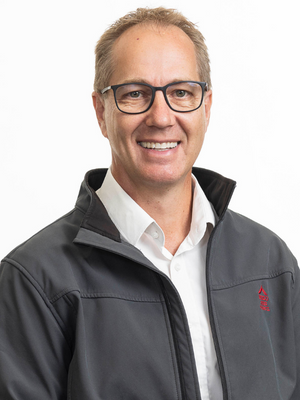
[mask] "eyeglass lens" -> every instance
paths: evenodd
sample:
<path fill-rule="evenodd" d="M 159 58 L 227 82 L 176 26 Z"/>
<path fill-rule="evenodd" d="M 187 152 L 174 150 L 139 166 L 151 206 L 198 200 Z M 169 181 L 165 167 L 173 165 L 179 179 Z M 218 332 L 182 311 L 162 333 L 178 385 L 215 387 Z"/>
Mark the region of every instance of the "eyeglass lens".
<path fill-rule="evenodd" d="M 119 87 L 118 87 L 115 93 L 117 103 L 120 110 L 129 113 L 139 113 L 147 110 L 152 100 L 152 91 L 151 87 L 141 84 L 125 84 Z M 172 109 L 176 111 L 191 111 L 199 107 L 202 99 L 202 88 L 200 84 L 192 82 L 184 82 L 182 83 L 175 83 L 167 87 L 166 94 L 167 99 Z"/>

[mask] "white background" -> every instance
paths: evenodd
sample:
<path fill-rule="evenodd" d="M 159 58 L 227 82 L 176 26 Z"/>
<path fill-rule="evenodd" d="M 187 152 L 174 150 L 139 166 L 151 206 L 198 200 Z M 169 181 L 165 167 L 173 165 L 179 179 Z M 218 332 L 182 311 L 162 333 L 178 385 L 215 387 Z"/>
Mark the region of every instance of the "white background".
<path fill-rule="evenodd" d="M 69 0 L 0 0 L 0 131 L 1 137 L 0 178 L 1 220 L 0 257 L 40 229 L 73 208 L 85 172 L 91 168 L 110 166 L 110 152 L 108 143 L 101 135 L 94 114 L 91 97 L 94 73 L 94 46 L 106 27 L 124 14 L 141 6 L 163 6 L 176 8 L 198 25 L 205 37 L 210 52 L 214 98 L 211 121 L 204 147 L 195 165 L 214 170 L 237 181 L 238 185 L 230 207 L 267 226 L 284 239 L 298 259 L 300 258 L 299 237 L 299 162 L 300 112 L 299 7 L 296 1 L 256 0 L 162 1 L 87 0 L 83 1 Z"/>

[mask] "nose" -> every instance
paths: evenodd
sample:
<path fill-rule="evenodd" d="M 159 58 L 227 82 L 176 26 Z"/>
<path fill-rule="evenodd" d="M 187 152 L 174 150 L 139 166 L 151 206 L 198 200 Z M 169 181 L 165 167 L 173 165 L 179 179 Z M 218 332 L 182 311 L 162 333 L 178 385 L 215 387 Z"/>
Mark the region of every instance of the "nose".
<path fill-rule="evenodd" d="M 162 91 L 156 91 L 154 101 L 151 107 L 146 114 L 146 126 L 154 126 L 162 129 L 163 128 L 174 125 L 175 121 L 175 117 L 174 113 L 167 104 Z"/>

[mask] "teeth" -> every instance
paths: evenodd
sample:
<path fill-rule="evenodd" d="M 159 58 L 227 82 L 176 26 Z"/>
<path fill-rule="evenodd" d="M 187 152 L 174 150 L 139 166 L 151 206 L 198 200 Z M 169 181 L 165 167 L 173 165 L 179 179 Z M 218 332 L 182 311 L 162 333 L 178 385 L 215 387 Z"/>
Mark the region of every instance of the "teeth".
<path fill-rule="evenodd" d="M 163 150 L 175 148 L 178 144 L 178 142 L 167 142 L 163 143 L 145 142 L 139 142 L 139 143 L 143 148 L 154 149 Z"/>

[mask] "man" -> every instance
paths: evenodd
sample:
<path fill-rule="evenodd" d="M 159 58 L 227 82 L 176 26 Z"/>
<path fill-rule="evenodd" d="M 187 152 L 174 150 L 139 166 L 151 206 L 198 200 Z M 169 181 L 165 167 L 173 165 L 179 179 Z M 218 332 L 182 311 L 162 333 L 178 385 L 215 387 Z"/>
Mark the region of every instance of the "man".
<path fill-rule="evenodd" d="M 174 10 L 158 9 L 139 9 L 120 19 L 102 36 L 96 47 L 96 72 L 93 102 L 102 133 L 110 142 L 113 161 L 109 170 L 94 170 L 86 175 L 74 210 L 42 231 L 9 254 L 2 262 L 0 276 L 1 337 L 0 378 L 0 399 L 125 399 L 252 400 L 257 398 L 295 400 L 300 397 L 300 328 L 299 271 L 296 261 L 283 242 L 273 233 L 227 208 L 235 186 L 234 182 L 213 172 L 192 167 L 201 149 L 209 122 L 212 97 L 207 50 L 202 36 L 195 26 Z"/>

